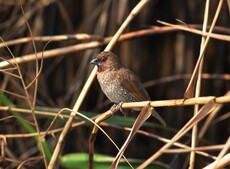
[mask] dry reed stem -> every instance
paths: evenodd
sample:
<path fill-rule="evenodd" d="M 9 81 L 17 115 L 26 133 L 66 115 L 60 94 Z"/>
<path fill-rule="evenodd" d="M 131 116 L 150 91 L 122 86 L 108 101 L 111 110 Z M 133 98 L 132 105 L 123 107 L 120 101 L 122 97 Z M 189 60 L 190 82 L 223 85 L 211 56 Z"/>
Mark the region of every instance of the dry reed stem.
<path fill-rule="evenodd" d="M 118 167 L 120 160 L 124 154 L 124 153 L 126 150 L 133 137 L 135 136 L 137 132 L 146 120 L 152 115 L 153 115 L 154 108 L 149 105 L 151 104 L 149 104 L 144 107 L 143 107 L 135 120 L 135 121 L 132 126 L 131 130 L 129 134 L 119 151 L 113 161 L 110 167 L 112 169 L 116 169 Z"/>
<path fill-rule="evenodd" d="M 214 111 L 209 115 L 202 127 L 199 133 L 198 138 L 202 138 L 208 129 L 210 125 L 214 118 L 222 107 L 222 105 L 218 105 Z M 230 93 L 230 92 L 227 94 L 228 96 Z"/>
<path fill-rule="evenodd" d="M 177 153 L 184 153 L 192 151 L 196 151 L 196 153 L 204 156 L 207 157 L 214 159 L 216 159 L 216 157 L 210 155 L 205 152 L 202 152 L 202 150 L 214 150 L 219 149 L 224 146 L 222 145 L 213 146 L 199 147 L 193 150 L 191 150 L 191 148 L 187 146 L 180 143 L 175 142 L 173 145 L 183 148 L 184 148 L 184 150 L 182 149 L 176 150 L 178 149 L 174 150 L 166 150 L 165 153 L 171 153 L 175 151 Z M 156 136 L 145 131 L 143 131 L 139 130 L 138 133 L 155 138 L 156 138 L 161 141 L 166 142 L 166 143 L 170 141 L 171 140 L 169 140 L 165 138 L 159 137 L 161 136 Z M 122 128 L 129 131 L 132 129 L 130 128 Z M 41 132 L 41 135 L 45 136 L 45 132 Z M 73 127 L 78 126 L 80 125 L 74 124 L 73 123 Z M 115 126 L 117 128 L 121 128 L 123 127 Z M 102 125 L 106 125 L 106 123 L 102 123 Z M 22 133 L 19 137 L 21 138 L 22 137 Z M 8 137 L 4 137 L 5 140 Z M 12 138 L 14 137 L 10 137 L 8 138 Z M 58 130 L 61 131 L 61 130 L 62 129 Z M 24 134 L 23 137 L 25 137 Z M 35 134 L 37 133 L 33 133 Z M 17 135 L 19 135 L 18 133 Z M 27 133 L 26 135 L 28 135 Z M 34 136 L 36 135 L 32 135 Z M 111 125 L 110 126 L 111 128 Z"/>
<path fill-rule="evenodd" d="M 8 116 L 0 119 L 0 121 L 8 120 L 9 119 L 13 118 L 20 119 L 20 120 L 25 122 L 33 126 L 35 126 L 35 124 L 27 120 L 26 120 L 23 118 L 12 115 L 10 116 Z"/>
<path fill-rule="evenodd" d="M 123 39 L 123 37 L 122 36 L 132 36 L 128 38 L 130 38 L 137 36 L 145 36 L 145 34 L 149 35 L 154 34 L 166 33 L 169 32 L 181 30 L 187 31 L 192 33 L 204 36 L 208 35 L 207 31 L 206 33 L 196 29 L 200 28 L 200 25 L 194 24 L 178 25 L 170 24 L 166 22 L 161 21 L 157 21 L 162 24 L 168 26 L 162 27 L 156 26 L 152 26 L 152 29 L 146 29 L 142 30 L 123 34 L 119 39 Z M 81 41 L 90 40 L 101 40 L 100 36 L 98 35 L 91 35 L 83 33 L 79 34 L 72 34 L 64 35 L 44 36 L 35 36 L 33 39 L 35 41 L 45 42 L 50 41 L 55 42 L 53 41 L 73 40 Z M 31 42 L 32 38 L 30 37 L 23 37 L 25 38 L 14 39 L 16 40 L 11 40 L 0 43 L 0 48 L 7 46 L 18 45 L 24 43 Z M 226 35 L 212 33 L 211 32 L 210 37 L 215 39 L 227 41 L 230 41 L 230 37 Z M 226 28 L 216 26 L 213 30 L 224 32 L 228 34 L 230 30 Z M 106 38 L 105 38 L 108 44 L 108 42 L 113 37 L 108 37 Z"/>
<path fill-rule="evenodd" d="M 200 30 L 201 33 L 198 33 L 202 35 L 203 34 L 203 36 L 210 36 L 211 37 L 215 35 L 214 33 L 208 34 L 210 33 L 202 33 Z M 194 30 L 186 27 L 188 26 L 180 26 L 182 27 L 189 30 L 189 31 L 193 31 Z M 176 27 L 177 26 L 174 27 L 170 30 L 177 29 Z M 229 39 L 229 36 L 226 36 L 226 39 Z M 217 40 L 220 36 L 221 36 L 223 35 L 221 35 L 219 36 L 218 36 Z M 69 117 L 67 114 L 65 117 Z M 100 43 L 97 44 L 102 45 Z M 222 40 L 224 39 L 219 38 Z M 136 35 L 135 35 L 133 36 L 138 36 Z M 178 29 L 182 29 L 180 28 L 179 28 Z M 194 31 L 196 31 L 195 29 Z M 160 30 L 159 32 L 161 32 Z M 166 27 L 165 26 L 165 28 L 166 28 Z M 170 28 L 171 28 L 171 27 L 170 26 Z M 145 31 L 145 33 L 146 33 L 146 32 Z M 222 36 L 222 38 L 223 38 L 223 37 Z M 228 102 L 228 101 L 227 100 L 227 102 Z M 192 103 L 192 105 L 193 105 L 193 104 Z M 35 112 L 35 114 L 36 114 L 36 113 Z"/>
<path fill-rule="evenodd" d="M 213 163 L 213 168 L 217 168 L 217 167 L 219 164 L 221 160 L 228 151 L 230 148 L 230 137 L 229 137 L 224 146 L 220 152 L 217 158 Z M 230 161 L 230 158 L 229 159 Z"/>
<path fill-rule="evenodd" d="M 192 98 L 184 100 L 185 99 L 179 99 L 165 100 L 151 101 L 150 104 L 151 106 L 156 107 L 160 107 L 179 106 L 189 106 L 198 104 L 200 105 L 207 104 L 210 99 L 215 99 L 215 102 L 219 104 L 228 103 L 230 103 L 230 96 L 223 96 L 219 97 L 209 96 L 205 96 L 207 97 Z M 134 108 L 138 108 L 146 106 L 149 102 L 144 102 L 137 102 L 123 103 L 122 106 L 123 109 Z M 16 111 L 22 113 L 29 113 L 29 114 L 33 111 L 29 109 L 17 108 L 5 106 L 0 106 L 0 110 L 9 111 Z M 49 116 L 56 116 L 57 114 L 52 112 L 41 110 L 42 111 L 35 110 L 34 113 L 38 115 Z M 59 117 L 64 118 L 68 118 L 71 116 L 67 115 L 59 114 Z M 7 138 L 12 138 L 13 135 L 0 135 L 0 136 L 4 136 Z M 22 134 L 33 137 L 31 136 L 35 136 L 38 134 Z M 98 117 L 100 115 L 98 115 L 91 118 L 92 120 Z M 16 134 L 16 135 L 14 136 L 19 137 L 21 136 Z"/>
<path fill-rule="evenodd" d="M 8 134 L 0 135 L 0 138 L 9 139 L 20 138 L 33 137 L 39 135 L 36 133 L 29 133 L 31 134 L 26 133 L 24 134 Z M 165 143 L 170 142 L 170 140 L 154 134 L 152 134 L 142 130 L 138 130 L 138 133 L 149 137 L 154 138 L 160 141 L 165 142 Z M 206 146 L 209 148 L 202 147 L 204 148 L 200 147 L 196 148 L 196 153 L 201 155 L 207 157 L 211 158 L 215 160 L 217 157 L 211 155 L 205 152 L 201 152 L 203 151 L 202 150 L 211 150 L 212 149 L 211 146 Z M 174 142 L 173 145 L 181 148 L 186 149 L 181 151 L 191 151 L 191 148 L 188 146 L 178 142 Z M 118 129 L 122 129 L 128 131 L 129 131 L 132 129 L 127 127 L 123 127 L 112 125 L 108 125 L 107 123 L 103 122 L 100 124 L 103 126 L 108 126 L 113 127 Z M 53 135 L 53 137 L 55 137 L 54 134 L 62 131 L 63 129 L 64 128 L 59 128 L 57 129 L 51 130 L 46 134 Z M 77 127 L 81 125 L 85 124 L 85 121 L 80 121 L 82 122 L 75 123 L 71 126 L 73 127 Z M 45 131 L 40 133 L 42 134 L 40 135 L 45 136 L 46 132 Z M 91 120 L 95 119 L 96 118 L 91 118 Z M 166 150 L 166 152 L 170 151 L 171 150 Z M 203 149 L 201 150 L 199 149 Z"/>
<path fill-rule="evenodd" d="M 31 137 L 38 136 L 38 133 L 23 133 L 19 134 L 5 134 L 0 135 L 0 138 L 4 138 L 3 137 L 7 139 L 22 138 L 27 138 Z M 48 131 L 41 131 L 41 136 L 43 136 L 44 138 L 45 134 L 47 135 L 51 135 L 55 138 L 54 134 L 63 131 L 63 127 L 61 128 L 59 128 L 51 130 L 47 132 Z M 85 124 L 85 121 L 83 121 L 75 123 L 71 126 L 73 127 L 77 127 L 82 125 Z M 91 118 L 91 120 L 94 120 L 94 118 Z"/>
<path fill-rule="evenodd" d="M 169 149 L 164 151 L 164 153 L 186 153 L 194 151 L 194 152 L 201 151 L 216 151 L 221 149 L 226 145 L 224 144 L 220 145 L 215 145 L 209 146 L 197 147 L 193 148 L 189 147 L 185 149 Z"/>
<path fill-rule="evenodd" d="M 0 89 L 1 92 L 6 93 L 13 96 L 23 99 L 26 99 L 24 100 L 28 99 L 26 96 L 12 92 L 2 89 Z M 31 99 L 30 98 L 30 100 L 31 100 Z"/>
<path fill-rule="evenodd" d="M 78 111 L 83 100 L 96 75 L 97 69 L 97 67 L 95 66 L 91 73 L 82 90 L 73 108 L 73 112 L 71 112 L 70 117 L 67 122 L 59 138 L 50 162 L 48 166 L 48 169 L 53 169 L 54 167 L 59 154 L 64 140 L 72 124 L 72 122 L 75 117 L 75 111 Z M 118 39 L 124 30 L 127 26 L 134 18 L 140 11 L 145 5 L 148 1 L 149 0 L 141 0 L 131 12 L 125 21 L 121 26 L 114 36 L 113 38 L 105 49 L 106 51 L 111 49 L 115 44 Z"/>
<path fill-rule="evenodd" d="M 198 27 L 200 26 L 193 25 L 189 25 L 183 26 L 179 25 L 175 25 L 160 21 L 158 21 L 159 23 L 167 25 L 169 26 L 164 27 L 158 27 L 154 26 L 153 29 L 147 29 L 133 32 L 122 35 L 121 36 L 118 41 L 119 42 L 135 38 L 146 36 L 163 33 L 179 30 L 182 30 L 190 32 L 196 34 L 204 36 L 208 36 L 211 38 L 228 41 L 230 41 L 230 36 L 213 33 L 204 33 L 203 35 L 202 31 L 200 31 L 193 28 Z M 43 54 L 44 59 L 45 59 L 75 52 L 94 48 L 100 47 L 106 44 L 108 44 L 112 37 L 108 37 L 104 39 L 103 43 L 99 41 L 100 42 L 97 41 L 85 43 L 63 47 L 56 49 L 48 50 L 41 52 L 37 52 L 37 59 L 42 59 L 42 52 Z M 29 55 L 25 55 L 18 57 L 14 59 L 5 60 L 0 62 L 0 69 L 11 67 L 9 66 L 16 63 L 21 64 L 26 63 L 35 60 L 34 54 L 27 54 Z M 224 31 L 223 29 L 219 29 L 220 31 Z"/>
<path fill-rule="evenodd" d="M 187 88 L 184 94 L 184 98 L 188 98 L 193 97 L 194 93 L 195 83 L 197 78 L 200 65 L 201 61 L 203 60 L 204 54 L 205 51 L 208 43 L 210 39 L 210 36 L 206 36 L 208 37 L 206 38 L 202 48 L 202 51 L 201 51 L 195 67 L 191 78 Z M 223 0 L 220 0 L 212 22 L 209 32 L 210 33 L 212 32 L 218 18 L 223 2 Z"/>
<path fill-rule="evenodd" d="M 24 160 L 21 162 L 20 163 L 17 168 L 18 169 L 20 169 L 24 167 L 22 166 L 29 162 L 34 161 L 44 160 L 42 159 L 45 157 L 41 156 L 38 156 L 40 157 L 32 157 L 28 158 L 25 160 Z"/>
<path fill-rule="evenodd" d="M 0 48 L 2 48 L 6 46 L 18 45 L 24 43 L 31 42 L 32 40 L 36 41 L 45 42 L 50 41 L 54 42 L 55 41 L 72 40 L 82 41 L 89 40 L 100 40 L 99 36 L 95 35 L 91 35 L 82 33 L 83 34 L 76 34 L 64 35 L 48 36 L 32 37 L 26 37 L 18 39 L 7 41 L 0 43 Z"/>
<path fill-rule="evenodd" d="M 43 138 L 42 138 L 40 134 L 40 130 L 36 116 L 36 115 L 34 112 L 35 107 L 36 103 L 37 94 L 38 84 L 39 71 L 41 71 L 41 69 L 39 69 L 39 65 L 37 57 L 37 52 L 35 43 L 33 40 L 33 34 L 31 29 L 24 12 L 21 1 L 20 0 L 20 4 L 21 10 L 23 14 L 23 19 L 24 19 L 27 26 L 32 39 L 32 43 L 35 55 L 35 73 L 36 75 L 33 81 L 34 81 L 34 87 L 32 96 L 33 98 L 31 101 L 30 95 L 28 90 L 28 86 L 26 84 L 19 66 L 16 62 L 17 69 L 18 67 L 18 72 L 21 77 L 21 82 L 23 86 L 25 93 L 25 94 L 27 98 L 27 102 L 32 112 L 31 114 L 35 125 L 36 130 L 38 134 L 38 142 L 39 144 L 37 145 L 41 150 L 45 167 L 47 167 L 47 159 L 45 151 Z M 16 59 L 15 58 L 11 52 L 10 52 L 14 59 Z M 44 62 L 41 62 L 41 66 L 42 64 Z M 8 47 L 6 46 L 8 49 L 10 51 Z M 42 66 L 41 67 L 42 69 Z"/>
<path fill-rule="evenodd" d="M 226 154 L 225 156 L 221 158 L 217 166 L 216 167 L 216 162 L 215 161 L 202 169 L 222 169 L 226 166 L 230 165 L 230 153 Z"/>
<path fill-rule="evenodd" d="M 200 25 L 196 24 L 176 25 L 161 21 L 157 21 L 162 24 L 167 26 L 162 27 L 156 26 L 152 26 L 151 28 L 153 29 L 145 29 L 138 31 L 131 32 L 123 34 L 119 39 L 119 41 L 123 39 L 124 40 L 129 39 L 135 37 L 140 37 L 153 34 L 158 34 L 176 31 L 181 30 L 187 31 L 192 33 L 200 35 L 205 36 L 205 37 L 209 35 L 212 38 L 225 41 L 230 41 L 230 36 L 219 34 L 214 33 L 208 34 L 207 32 L 203 32 L 197 29 L 201 27 Z M 35 36 L 33 39 L 35 41 L 45 42 L 50 41 L 55 42 L 53 41 L 73 40 L 81 41 L 90 40 L 101 40 L 99 36 L 100 35 L 92 35 L 81 33 L 83 34 L 74 34 L 64 35 L 44 36 Z M 21 38 L 13 40 L 5 41 L 1 43 L 0 44 L 0 48 L 7 46 L 18 45 L 24 43 L 31 42 L 32 38 L 30 37 L 23 37 L 25 38 Z M 229 33 L 230 30 L 226 28 L 218 26 L 217 26 L 213 29 L 224 33 Z M 107 44 L 112 38 L 113 37 L 107 37 L 105 41 L 106 41 Z M 122 38 L 125 36 L 127 38 Z"/>
<path fill-rule="evenodd" d="M 151 101 L 150 104 L 153 107 L 162 107 L 181 106 L 190 106 L 198 104 L 200 105 L 207 104 L 210 99 L 215 99 L 215 102 L 219 104 L 230 103 L 230 96 L 223 96 L 219 97 L 211 96 L 206 96 L 204 97 L 193 98 L 187 99 L 179 99 L 163 100 Z M 126 109 L 131 108 L 138 108 L 146 106 L 149 103 L 145 101 L 142 102 L 127 102 L 122 104 L 122 108 Z M 0 106 L 0 110 L 11 111 L 16 111 L 22 113 L 31 113 L 31 110 L 27 109 L 10 107 L 6 106 Z M 49 116 L 56 116 L 56 113 L 51 112 L 42 110 L 41 111 L 35 110 L 35 114 Z M 67 115 L 64 115 L 60 114 L 59 116 L 62 118 L 68 118 L 71 116 Z"/>
<path fill-rule="evenodd" d="M 230 0 L 227 0 L 227 3 L 229 12 L 230 14 Z"/>
<path fill-rule="evenodd" d="M 160 136 L 141 130 L 138 130 L 137 133 L 144 135 L 148 137 L 154 138 L 165 143 L 167 143 L 171 141 L 170 139 L 164 138 Z M 179 142 L 174 142 L 173 145 L 186 150 L 192 149 L 190 147 L 186 145 Z M 109 125 L 106 123 L 101 123 L 101 125 L 108 126 L 119 129 L 122 129 L 127 131 L 131 131 L 131 128 L 127 127 L 122 127 L 113 125 Z M 196 153 L 209 158 L 216 159 L 217 159 L 217 157 L 209 154 L 208 153 L 197 150 Z"/>
<path fill-rule="evenodd" d="M 33 112 L 29 109 L 18 108 L 6 106 L 0 106 L 0 110 L 7 111 L 15 111 L 17 112 L 29 114 Z M 49 116 L 56 116 L 56 113 L 48 111 L 41 110 L 39 111 L 40 110 L 35 110 L 34 113 L 38 115 Z M 60 114 L 60 116 L 59 114 L 60 118 L 69 118 L 69 115 L 64 115 Z"/>
<path fill-rule="evenodd" d="M 1 135 L 0 134 L 0 138 L 4 138 L 5 141 L 7 137 L 8 138 L 15 138 L 19 137 L 20 138 L 24 137 L 41 136 L 45 137 L 47 134 L 51 134 L 52 135 L 56 132 L 64 131 L 62 130 L 65 128 L 57 129 L 56 129 L 52 131 L 48 129 L 51 127 L 48 127 L 47 131 L 38 133 L 22 134 L 11 134 L 5 135 L 7 134 Z M 97 126 L 97 128 L 101 130 L 114 146 L 119 150 L 118 146 L 116 144 L 107 134 L 97 123 L 93 121 L 95 118 L 96 117 L 90 118 L 89 118 L 86 116 L 78 112 L 75 112 L 75 114 L 90 122 L 96 126 Z M 86 121 L 82 121 L 78 123 L 76 123 L 73 125 L 71 126 L 74 127 L 79 126 L 84 124 L 85 122 Z M 68 111 L 72 112 L 72 110 L 70 109 L 65 108 L 61 110 L 60 109 L 60 114 L 63 111 Z M 51 122 L 51 125 L 50 126 L 53 124 Z M 23 165 L 23 162 L 22 163 Z"/>
<path fill-rule="evenodd" d="M 150 104 L 151 106 L 156 107 L 174 106 L 189 106 L 197 104 L 207 104 L 209 100 L 214 99 L 214 102 L 220 104 L 225 103 L 229 103 L 230 101 L 230 96 L 224 96 L 218 97 L 212 96 L 209 96 L 205 97 L 194 98 L 186 99 L 177 99 L 167 100 L 151 101 Z M 122 104 L 122 108 L 138 108 L 146 106 L 149 102 L 148 101 L 144 101 L 142 102 L 134 102 L 126 103 Z"/>
<path fill-rule="evenodd" d="M 214 120 L 213 121 L 212 125 L 219 123 L 222 121 L 223 121 L 230 118 L 230 112 L 227 112 L 227 113 L 218 117 Z"/>
<path fill-rule="evenodd" d="M 167 31 L 179 30 L 177 29 L 181 30 L 195 34 L 200 35 L 205 37 L 209 36 L 211 38 L 224 41 L 230 41 L 230 36 L 221 34 L 205 32 L 199 31 L 201 30 L 193 29 L 195 28 L 194 26 L 189 24 L 183 25 L 178 25 L 172 24 L 162 21 L 159 20 L 157 21 L 163 25 L 169 26 L 170 27 L 168 28 L 169 27 L 161 27 L 167 30 L 164 31 L 168 30 Z M 228 28 L 228 32 L 229 34 L 229 30 Z M 155 27 L 154 25 L 153 29 Z M 171 29 L 169 29 L 169 28 L 171 27 Z M 215 28 L 214 29 L 215 31 Z"/>
<path fill-rule="evenodd" d="M 27 134 L 24 135 L 22 134 L 16 136 L 18 137 L 33 136 L 37 135 L 37 133 L 35 134 Z M 223 103 L 223 100 L 225 102 L 226 101 L 226 98 L 216 98 L 217 102 Z M 16 135 L 4 135 L 5 138 L 14 138 Z M 209 99 L 214 97 L 206 97 L 206 100 L 211 100 Z M 17 110 L 17 111 L 21 109 L 17 109 L 13 108 L 9 110 L 11 110 L 14 111 L 12 110 Z M 84 121 L 83 123 L 81 122 L 75 125 L 79 126 L 79 124 L 84 124 Z M 49 131 L 49 134 L 52 134 L 52 132 L 56 132 L 54 131 Z M 41 132 L 41 135 L 45 134 L 45 132 Z M 59 132 L 63 130 L 61 129 L 59 129 Z M 228 100 L 230 101 L 230 98 L 227 99 Z M 202 154 L 200 153 L 196 152 L 199 154 Z M 197 99 L 196 97 L 195 100 Z M 203 100 L 205 99 L 200 99 Z M 126 104 L 128 103 L 123 103 Z M 57 132 L 57 129 L 56 131 Z"/>
<path fill-rule="evenodd" d="M 86 43 L 74 45 L 68 47 L 64 47 L 57 49 L 49 50 L 37 53 L 37 59 L 42 59 L 42 54 L 44 57 L 44 59 L 50 58 L 51 57 L 63 55 L 77 51 L 84 50 L 101 46 L 101 43 L 99 42 L 88 42 L 90 43 Z M 14 63 L 20 64 L 32 61 L 36 60 L 35 59 L 34 54 L 29 54 L 21 57 L 16 57 L 15 59 L 11 59 L 7 61 L 4 61 L 0 62 L 0 68 L 5 68 L 10 66 L 9 61 L 12 64 L 16 64 Z"/>
<path fill-rule="evenodd" d="M 13 59 L 10 59 L 15 61 L 15 64 L 13 64 L 9 61 L 4 59 L 2 59 L 14 67 L 9 69 L 16 69 L 18 74 L 18 75 L 13 74 L 9 72 L 7 72 L 7 69 L 3 70 L 0 70 L 7 74 L 20 79 L 21 83 L 23 87 L 25 96 L 24 96 L 10 92 L 4 91 L 5 92 L 9 94 L 11 94 L 18 97 L 26 99 L 27 102 L 31 110 L 31 113 L 34 123 L 32 123 L 18 117 L 12 116 L 7 117 L 10 118 L 18 118 L 30 124 L 36 128 L 38 141 L 38 147 L 40 147 L 42 153 L 45 166 L 47 166 L 45 150 L 44 149 L 43 141 L 40 134 L 40 130 L 35 113 L 34 114 L 35 101 L 36 103 L 38 80 L 39 72 L 41 72 L 41 67 L 39 70 L 39 64 L 36 56 L 37 52 L 36 53 L 36 48 L 35 44 L 33 40 L 33 35 L 28 22 L 27 21 L 23 8 L 21 2 L 20 5 L 23 16 L 23 19 L 27 26 L 29 30 L 31 36 L 31 40 L 33 44 L 35 59 L 36 67 L 35 65 L 35 70 L 36 76 L 32 82 L 30 82 L 34 84 L 33 94 L 32 92 L 33 98 L 32 100 L 28 90 L 29 87 L 26 83 L 23 77 L 23 75 L 18 63 L 14 60 L 16 59 L 14 55 L 9 48 L 4 42 L 2 38 L 1 37 L 2 43 L 6 47 L 12 58 Z"/>
<path fill-rule="evenodd" d="M 151 80 L 143 83 L 144 87 L 146 88 L 150 87 L 154 85 L 166 83 L 173 82 L 177 80 L 188 79 L 190 79 L 191 75 L 192 74 L 175 74 L 173 75 L 172 75 L 164 77 L 157 79 Z M 202 73 L 201 77 L 204 79 L 212 79 L 227 80 L 227 81 L 230 80 L 230 74 L 216 74 Z"/>
<path fill-rule="evenodd" d="M 173 143 L 179 139 L 186 133 L 195 125 L 199 123 L 199 121 L 203 119 L 206 116 L 212 112 L 218 104 L 216 103 L 216 99 L 213 99 L 211 98 L 208 103 L 203 106 L 196 115 L 193 116 L 185 125 L 181 130 L 177 132 L 175 136 L 171 139 L 171 141 L 166 144 L 158 151 L 149 158 L 139 166 L 138 165 L 138 169 L 141 169 L 146 167 L 153 161 L 161 155 L 164 151 L 165 150 L 169 148 Z M 227 95 L 229 93 L 228 91 Z"/>
<path fill-rule="evenodd" d="M 197 104 L 201 105 L 206 104 L 207 104 L 210 99 L 214 99 L 215 101 L 215 103 L 221 104 L 226 103 L 230 103 L 230 96 L 223 96 L 219 97 L 209 96 L 205 96 L 207 97 L 192 98 L 184 100 L 185 99 L 180 99 L 164 100 L 152 101 L 151 100 L 150 105 L 154 107 L 159 107 L 178 106 L 189 106 Z M 122 108 L 138 108 L 146 106 L 149 102 L 143 101 L 145 102 L 136 102 L 124 103 L 122 104 Z M 31 113 L 31 110 L 19 108 L 15 108 L 6 106 L 0 106 L 0 110 L 11 111 L 15 111 L 23 113 Z M 40 111 L 36 111 L 35 109 L 34 113 L 39 115 L 56 116 L 56 113 Z M 60 115 L 62 114 L 58 115 L 62 118 L 68 118 L 71 116 L 65 115 Z M 0 135 L 1 136 L 5 136 L 8 138 L 12 137 L 10 136 L 12 135 Z M 34 136 L 37 134 L 28 134 L 28 136 Z M 99 115 L 92 118 L 93 119 L 97 118 Z M 16 136 L 19 137 L 20 135 Z"/>
<path fill-rule="evenodd" d="M 203 58 L 202 58 L 199 66 L 198 75 L 196 85 L 195 94 L 195 98 L 199 97 L 200 96 L 201 88 L 201 78 L 203 66 Z M 210 1 L 208 0 L 206 0 L 204 16 L 204 18 L 202 32 L 206 32 L 208 20 L 209 8 Z M 193 150 L 196 146 L 197 142 L 197 137 L 198 127 L 199 126 L 195 125 L 192 130 L 191 147 Z M 191 151 L 190 155 L 189 168 L 192 169 L 194 168 L 195 164 L 195 151 Z M 204 43 L 206 39 L 206 37 L 202 36 L 200 48 L 200 54 L 198 55 L 201 55 L 204 49 L 205 48 Z M 196 115 L 198 113 L 199 109 L 199 105 L 195 105 L 194 108 L 194 115 Z M 204 58 L 204 53 L 203 56 Z"/>

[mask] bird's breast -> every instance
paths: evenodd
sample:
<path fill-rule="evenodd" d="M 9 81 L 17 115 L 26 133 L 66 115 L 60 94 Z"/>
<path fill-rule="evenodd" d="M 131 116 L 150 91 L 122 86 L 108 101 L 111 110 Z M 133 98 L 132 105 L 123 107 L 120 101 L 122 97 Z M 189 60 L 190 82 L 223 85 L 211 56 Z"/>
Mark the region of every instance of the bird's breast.
<path fill-rule="evenodd" d="M 102 72 L 98 74 L 97 73 L 97 78 L 101 87 L 101 88 L 104 93 L 110 100 L 112 102 L 117 104 L 121 102 L 127 102 L 136 101 L 136 99 L 121 85 L 120 80 L 121 79 L 117 74 L 115 71 L 111 71 L 107 72 Z"/>

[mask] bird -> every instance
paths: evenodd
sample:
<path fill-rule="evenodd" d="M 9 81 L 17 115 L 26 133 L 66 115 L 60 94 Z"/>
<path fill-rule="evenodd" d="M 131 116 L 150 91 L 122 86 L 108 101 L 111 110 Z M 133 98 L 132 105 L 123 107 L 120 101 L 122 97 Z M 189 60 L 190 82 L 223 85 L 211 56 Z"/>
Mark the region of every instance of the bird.
<path fill-rule="evenodd" d="M 97 74 L 97 78 L 100 86 L 103 92 L 109 100 L 115 104 L 116 105 L 120 105 L 120 108 L 121 107 L 123 103 L 128 102 L 149 101 L 151 100 L 147 92 L 143 86 L 138 76 L 137 76 L 129 69 L 125 68 L 125 67 L 120 61 L 119 57 L 114 53 L 110 51 L 104 51 L 100 53 L 96 56 L 96 57 L 92 59 L 90 63 L 95 65 L 98 67 Z M 167 124 L 165 122 L 158 113 L 154 110 L 153 116 L 164 126 Z"/>

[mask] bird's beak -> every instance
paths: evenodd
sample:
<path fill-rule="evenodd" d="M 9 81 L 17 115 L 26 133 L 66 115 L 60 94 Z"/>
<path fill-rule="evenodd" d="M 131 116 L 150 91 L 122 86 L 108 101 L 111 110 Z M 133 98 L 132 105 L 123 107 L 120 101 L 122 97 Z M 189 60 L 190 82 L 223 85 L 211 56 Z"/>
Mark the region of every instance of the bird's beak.
<path fill-rule="evenodd" d="M 100 60 L 97 58 L 95 58 L 91 60 L 90 64 L 93 64 L 99 66 L 100 64 Z"/>

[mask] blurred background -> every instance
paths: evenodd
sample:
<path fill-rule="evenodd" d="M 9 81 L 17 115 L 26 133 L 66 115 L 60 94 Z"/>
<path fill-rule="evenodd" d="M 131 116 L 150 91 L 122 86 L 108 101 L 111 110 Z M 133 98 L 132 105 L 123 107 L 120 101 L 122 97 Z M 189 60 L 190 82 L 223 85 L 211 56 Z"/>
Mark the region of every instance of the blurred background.
<path fill-rule="evenodd" d="M 0 35 L 5 42 L 31 36 L 30 32 L 25 20 L 26 18 L 34 37 L 41 36 L 68 35 L 70 39 L 55 41 L 51 40 L 45 50 L 60 49 L 78 44 L 86 44 L 96 39 L 78 40 L 70 36 L 74 34 L 84 33 L 97 36 L 102 43 L 103 38 L 113 36 L 130 12 L 139 1 L 135 0 L 49 0 L 27 0 L 21 1 L 25 16 L 21 10 L 20 1 L 10 0 L 6 1 L 0 0 Z M 201 36 L 178 30 L 161 32 L 160 30 L 144 36 L 136 37 L 117 43 L 112 51 L 119 55 L 123 64 L 137 74 L 144 84 L 152 100 L 182 99 L 200 52 Z M 61 52 L 50 58 L 45 58 L 43 68 L 39 78 L 36 102 L 38 109 L 55 112 L 62 107 L 72 108 L 93 67 L 88 62 L 105 48 L 105 44 L 100 46 L 62 54 Z M 127 33 L 142 30 L 148 30 L 155 26 L 164 27 L 157 20 L 163 21 L 175 24 L 191 24 L 201 31 L 202 27 L 205 5 L 205 1 L 195 0 L 190 1 L 176 0 L 151 0 L 145 8 L 137 16 L 123 33 Z M 205 55 L 201 91 L 201 96 L 223 96 L 229 90 L 230 84 L 230 46 L 229 41 L 210 39 Z M 168 126 L 164 128 L 153 118 L 149 118 L 150 126 L 146 125 L 142 129 L 148 132 L 170 139 L 193 115 L 193 106 L 184 107 L 168 107 L 156 108 L 165 120 Z M 4 168 L 14 168 L 22 161 L 39 155 L 35 140 L 31 138 L 18 138 L 7 139 L 5 155 L 2 154 L 1 163 Z M 229 104 L 224 104 L 199 143 L 198 146 L 224 144 L 230 133 Z M 109 109 L 113 105 L 106 99 L 99 86 L 97 80 L 95 80 L 80 109 L 81 113 L 91 116 L 101 113 Z M 88 152 L 88 141 L 93 124 L 86 124 L 72 129 L 68 136 L 61 154 L 81 152 Z M 164 143 L 152 138 L 137 134 L 129 146 L 125 154 L 131 158 L 146 159 L 159 149 Z M 111 126 L 130 126 L 137 115 L 137 112 L 124 118 L 121 113 L 117 113 L 118 119 L 112 117 L 108 123 L 112 125 L 103 128 L 120 147 L 128 136 L 128 132 Z M 230 25 L 229 8 L 225 0 L 213 32 L 230 36 Z M 14 93 L 25 93 L 20 80 L 3 72 L 0 76 L 0 84 L 2 90 Z M 187 168 L 189 153 L 173 155 L 165 154 L 157 160 L 174 168 Z M 17 134 L 27 132 L 15 117 L 5 120 L 1 120 L 0 127 L 1 134 Z M 115 156 L 117 151 L 105 136 L 99 131 L 95 145 L 95 152 Z M 16 44 L 8 46 L 16 58 L 36 52 L 31 41 L 25 43 Z M 28 84 L 35 78 L 35 61 L 30 61 L 19 65 L 26 83 Z M 11 101 L 14 106 L 28 108 L 28 101 L 3 91 L 5 96 Z M 41 131 L 45 131 L 50 124 L 53 117 L 39 115 L 37 117 Z M 208 25 L 210 26 L 219 1 L 213 0 L 210 5 Z M 213 160 L 197 155 L 196 162 L 196 168 L 200 168 Z M 13 58 L 5 47 L 0 47 L 0 58 L 8 59 Z M 43 51 L 47 42 L 35 41 L 37 53 Z M 55 146 L 60 132 L 56 134 L 56 138 L 48 136 L 47 141 L 53 149 Z M 190 145 L 191 132 L 180 140 L 182 143 Z M 28 166 L 38 168 L 44 167 L 42 161 L 37 160 Z M 59 120 L 53 125 L 52 129 L 64 126 L 66 120 Z M 11 116 L 11 112 L 1 110 L 0 118 Z M 32 116 L 28 114 L 23 116 L 27 121 L 33 121 Z M 10 161 L 3 158 L 7 157 L 19 162 Z M 218 150 L 210 153 L 218 156 Z M 29 91 L 33 97 L 33 86 Z M 202 129 L 203 120 L 198 130 Z M 227 118 L 219 118 L 227 114 Z M 0 105 L 5 106 L 2 100 Z M 128 124 L 126 120 L 132 120 Z"/>

